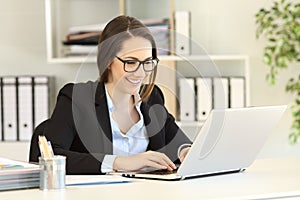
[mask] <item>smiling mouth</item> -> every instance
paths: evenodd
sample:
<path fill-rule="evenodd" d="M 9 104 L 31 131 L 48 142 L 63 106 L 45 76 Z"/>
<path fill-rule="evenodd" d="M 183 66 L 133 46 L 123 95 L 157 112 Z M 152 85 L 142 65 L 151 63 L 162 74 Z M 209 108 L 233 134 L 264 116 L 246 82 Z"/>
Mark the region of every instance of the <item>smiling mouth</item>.
<path fill-rule="evenodd" d="M 135 84 L 139 84 L 143 81 L 139 80 L 136 80 L 127 78 L 125 79 L 128 80 L 130 83 Z"/>

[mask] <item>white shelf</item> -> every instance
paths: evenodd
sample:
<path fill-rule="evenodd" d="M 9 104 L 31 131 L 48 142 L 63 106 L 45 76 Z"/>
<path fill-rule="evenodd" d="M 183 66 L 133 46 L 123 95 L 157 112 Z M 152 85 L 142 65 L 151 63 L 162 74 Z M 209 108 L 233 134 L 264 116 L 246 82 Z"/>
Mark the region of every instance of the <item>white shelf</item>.
<path fill-rule="evenodd" d="M 204 123 L 204 121 L 176 121 L 176 124 L 181 127 L 201 127 Z"/>

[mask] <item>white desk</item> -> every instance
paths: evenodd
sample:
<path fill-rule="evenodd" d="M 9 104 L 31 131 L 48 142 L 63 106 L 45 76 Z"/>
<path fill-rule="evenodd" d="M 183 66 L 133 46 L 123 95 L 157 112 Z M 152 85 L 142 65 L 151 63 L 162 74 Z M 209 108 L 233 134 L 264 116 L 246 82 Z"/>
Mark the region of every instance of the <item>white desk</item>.
<path fill-rule="evenodd" d="M 119 199 L 123 200 L 128 199 L 153 200 L 160 199 L 168 200 L 185 199 L 191 200 L 208 199 L 264 199 L 284 197 L 284 199 L 300 199 L 300 157 L 298 158 L 285 158 L 258 160 L 253 163 L 245 172 L 241 173 L 193 179 L 173 182 L 133 179 L 132 183 L 126 183 L 109 185 L 79 186 L 68 187 L 64 190 L 48 191 L 42 191 L 38 189 L 33 189 L 12 191 L 0 192 L 0 199 L 3 200 L 50 200 L 55 199 L 68 200 L 115 199 Z"/>

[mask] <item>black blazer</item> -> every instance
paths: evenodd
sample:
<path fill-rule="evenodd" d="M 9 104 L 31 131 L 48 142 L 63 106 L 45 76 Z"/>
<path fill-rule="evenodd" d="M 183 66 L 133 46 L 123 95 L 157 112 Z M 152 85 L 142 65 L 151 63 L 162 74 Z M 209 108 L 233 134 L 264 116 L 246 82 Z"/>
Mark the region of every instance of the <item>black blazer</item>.
<path fill-rule="evenodd" d="M 101 166 L 103 159 L 106 154 L 112 154 L 113 150 L 112 141 L 112 133 L 104 85 L 103 83 L 89 81 L 88 83 L 69 84 L 65 85 L 59 92 L 56 105 L 52 115 L 45 128 L 45 136 L 51 141 L 55 155 L 65 155 L 67 158 L 66 162 L 67 174 L 101 174 Z M 148 150 L 163 152 L 175 162 L 178 162 L 177 153 L 178 147 L 182 144 L 191 142 L 175 123 L 172 115 L 170 115 L 164 106 L 164 98 L 160 89 L 156 85 L 149 98 L 141 104 L 141 111 L 143 115 L 145 124 L 149 138 Z"/>

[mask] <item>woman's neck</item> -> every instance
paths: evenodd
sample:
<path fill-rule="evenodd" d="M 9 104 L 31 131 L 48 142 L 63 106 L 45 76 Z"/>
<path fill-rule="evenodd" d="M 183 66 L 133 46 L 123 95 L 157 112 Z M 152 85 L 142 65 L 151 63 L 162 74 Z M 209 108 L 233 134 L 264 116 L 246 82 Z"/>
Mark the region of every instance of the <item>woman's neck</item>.
<path fill-rule="evenodd" d="M 114 105 L 115 109 L 122 109 L 129 108 L 133 107 L 134 103 L 133 99 L 131 94 L 129 94 L 123 93 L 115 89 L 115 86 L 109 83 L 106 83 L 105 85 L 109 95 L 110 95 L 110 99 L 111 98 Z"/>

